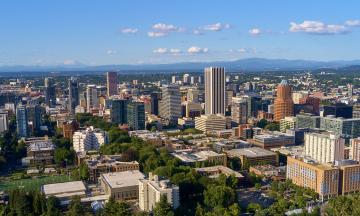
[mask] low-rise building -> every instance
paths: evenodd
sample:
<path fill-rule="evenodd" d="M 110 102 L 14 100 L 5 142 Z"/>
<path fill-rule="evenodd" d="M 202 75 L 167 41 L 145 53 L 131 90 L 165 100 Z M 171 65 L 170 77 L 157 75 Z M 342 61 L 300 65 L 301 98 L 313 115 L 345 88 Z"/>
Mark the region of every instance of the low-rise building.
<path fill-rule="evenodd" d="M 86 188 L 83 182 L 81 181 L 73 181 L 71 182 L 59 183 L 53 184 L 49 184 L 41 186 L 41 191 L 47 198 L 51 196 L 55 196 L 61 200 L 69 200 L 74 196 L 86 197 Z"/>
<path fill-rule="evenodd" d="M 229 176 L 233 175 L 234 176 L 239 180 L 243 179 L 245 177 L 240 173 L 235 171 L 225 166 L 218 165 L 218 166 L 205 167 L 201 168 L 196 168 L 195 170 L 202 175 L 207 176 L 211 178 L 215 178 L 219 177 L 220 174 L 224 174 L 225 176 Z"/>
<path fill-rule="evenodd" d="M 252 144 L 261 148 L 267 149 L 285 146 L 294 145 L 295 143 L 295 139 L 293 135 L 289 134 L 282 133 L 278 132 L 279 133 L 274 132 L 273 134 L 268 134 L 256 135 L 251 139 L 248 141 Z"/>
<path fill-rule="evenodd" d="M 167 198 L 167 202 L 175 209 L 179 207 L 180 203 L 179 192 L 179 187 L 171 184 L 169 180 L 160 180 L 158 176 L 153 176 L 151 172 L 149 175 L 149 179 L 145 179 L 139 180 L 139 205 L 140 209 L 147 212 L 151 212 L 155 206 L 156 203 L 159 202 L 161 197 L 164 196 Z"/>
<path fill-rule="evenodd" d="M 39 137 L 41 138 L 36 138 L 26 139 L 25 143 L 27 150 L 27 157 L 23 158 L 22 160 L 22 164 L 25 165 L 32 165 L 30 166 L 53 164 L 55 146 L 53 145 L 52 140 L 47 137 Z"/>
<path fill-rule="evenodd" d="M 278 167 L 268 164 L 266 165 L 261 165 L 251 166 L 249 170 L 249 172 L 251 172 L 257 175 L 262 176 L 269 177 L 278 176 L 280 172 L 280 169 Z"/>
<path fill-rule="evenodd" d="M 144 174 L 137 170 L 129 170 L 131 171 L 117 172 L 113 172 L 101 174 L 100 180 L 102 188 L 103 188 L 104 192 L 115 200 L 133 200 L 138 199 L 139 191 L 139 185 L 138 181 L 144 179 Z"/>
<path fill-rule="evenodd" d="M 226 154 L 221 153 L 221 154 L 211 151 L 208 150 L 195 152 L 193 151 L 189 151 L 185 150 L 187 151 L 180 151 L 172 153 L 172 155 L 180 160 L 185 164 L 194 165 L 197 163 L 203 163 L 201 164 L 205 166 L 218 165 L 222 165 L 226 166 L 227 164 L 227 159 Z"/>
<path fill-rule="evenodd" d="M 294 129 L 296 126 L 296 117 L 290 116 L 289 116 L 285 117 L 286 118 L 280 120 L 280 132 L 281 132 L 285 133 L 287 129 Z"/>
<path fill-rule="evenodd" d="M 200 117 L 196 117 L 195 120 L 195 128 L 204 132 L 204 133 L 208 133 L 212 131 L 217 131 L 226 129 L 227 125 L 227 119 L 224 115 L 218 114 L 210 114 L 206 115 L 201 115 Z"/>
<path fill-rule="evenodd" d="M 276 153 L 257 147 L 250 147 L 252 148 L 234 149 L 225 152 L 229 158 L 233 158 L 235 157 L 239 158 L 241 162 L 242 168 L 249 168 L 250 166 L 259 165 L 263 165 L 268 164 L 276 166 L 278 165 L 278 156 Z"/>

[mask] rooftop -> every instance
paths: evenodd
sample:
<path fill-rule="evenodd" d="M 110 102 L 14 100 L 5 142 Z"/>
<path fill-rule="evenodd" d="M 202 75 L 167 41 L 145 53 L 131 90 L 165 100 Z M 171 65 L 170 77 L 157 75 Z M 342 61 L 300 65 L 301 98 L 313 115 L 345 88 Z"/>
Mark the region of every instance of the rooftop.
<path fill-rule="evenodd" d="M 114 172 L 103 174 L 102 173 L 101 178 L 112 188 L 117 188 L 133 186 L 137 186 L 138 184 L 138 180 L 143 179 L 145 178 L 144 174 L 137 170 L 129 170 L 131 171 L 118 172 Z"/>
<path fill-rule="evenodd" d="M 230 155 L 229 156 L 233 157 L 237 157 L 244 156 L 251 158 L 268 156 L 272 156 L 276 155 L 276 153 L 257 147 L 251 147 L 251 148 L 233 149 L 225 152 Z"/>
<path fill-rule="evenodd" d="M 81 192 L 85 193 L 86 188 L 83 182 L 81 181 L 71 181 L 73 182 L 69 182 L 52 184 L 43 185 L 41 188 L 41 190 L 46 196 L 53 195 L 61 195 L 59 194 L 67 195 L 71 196 L 72 194 L 76 195 L 76 192 Z"/>

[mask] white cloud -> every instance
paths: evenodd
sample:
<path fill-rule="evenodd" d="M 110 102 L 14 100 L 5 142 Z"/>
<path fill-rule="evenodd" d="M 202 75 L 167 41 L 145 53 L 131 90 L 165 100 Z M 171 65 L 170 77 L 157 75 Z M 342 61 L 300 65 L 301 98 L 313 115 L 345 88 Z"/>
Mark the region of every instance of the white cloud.
<path fill-rule="evenodd" d="M 327 35 L 342 34 L 347 33 L 350 31 L 344 25 L 328 24 L 318 21 L 305 21 L 301 23 L 298 24 L 294 22 L 291 22 L 289 31 L 292 32 L 302 32 L 312 34 Z"/>
<path fill-rule="evenodd" d="M 138 29 L 136 28 L 125 28 L 121 30 L 122 33 L 127 34 L 134 34 L 138 32 Z"/>
<path fill-rule="evenodd" d="M 189 48 L 188 48 L 187 52 L 191 54 L 206 53 L 208 52 L 208 48 L 202 48 L 194 46 L 193 46 Z"/>
<path fill-rule="evenodd" d="M 203 35 L 203 32 L 198 29 L 194 29 L 196 30 L 193 30 L 193 34 L 196 35 Z"/>
<path fill-rule="evenodd" d="M 168 49 L 166 48 L 158 48 L 152 51 L 155 53 L 161 54 L 168 53 Z"/>
<path fill-rule="evenodd" d="M 168 35 L 168 33 L 164 32 L 148 32 L 148 36 L 151 37 L 163 37 Z"/>
<path fill-rule="evenodd" d="M 175 48 L 158 48 L 154 50 L 153 49 L 153 53 L 162 54 L 168 54 L 177 55 L 183 52 L 179 49 Z"/>
<path fill-rule="evenodd" d="M 171 24 L 157 23 L 158 24 L 154 24 L 152 27 L 154 30 L 164 32 L 178 31 L 180 29 L 176 26 Z"/>
<path fill-rule="evenodd" d="M 81 63 L 75 60 L 69 59 L 63 61 L 63 65 L 76 65 L 81 64 Z"/>
<path fill-rule="evenodd" d="M 207 25 L 200 28 L 208 31 L 220 31 L 224 29 L 228 29 L 230 28 L 230 24 L 223 24 L 219 22 L 218 23 L 212 24 Z"/>
<path fill-rule="evenodd" d="M 241 53 L 244 53 L 249 52 L 244 48 L 239 48 L 241 49 L 236 50 Z"/>
<path fill-rule="evenodd" d="M 207 25 L 200 28 L 203 29 L 207 31 L 221 31 L 221 30 L 230 28 L 230 24 L 226 24 L 220 23 L 218 21 L 218 23 Z"/>
<path fill-rule="evenodd" d="M 360 20 L 347 20 L 345 23 L 345 25 L 355 27 L 360 27 Z"/>
<path fill-rule="evenodd" d="M 109 55 L 113 55 L 117 54 L 117 51 L 115 50 L 110 49 L 105 52 Z"/>
<path fill-rule="evenodd" d="M 259 28 L 252 28 L 254 29 L 250 29 L 249 32 L 250 35 L 257 36 L 263 33 L 262 32 Z"/>

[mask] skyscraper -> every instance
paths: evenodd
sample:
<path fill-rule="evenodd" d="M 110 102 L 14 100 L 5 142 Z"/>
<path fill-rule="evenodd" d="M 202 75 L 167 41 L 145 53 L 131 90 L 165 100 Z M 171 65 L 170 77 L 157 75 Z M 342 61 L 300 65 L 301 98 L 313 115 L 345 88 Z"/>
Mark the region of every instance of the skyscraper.
<path fill-rule="evenodd" d="M 225 70 L 224 68 L 216 67 L 207 67 L 209 68 L 205 68 L 204 74 L 205 80 L 205 114 L 224 114 L 225 112 Z"/>
<path fill-rule="evenodd" d="M 53 79 L 54 78 L 48 77 L 46 78 L 45 79 L 45 102 L 47 106 L 51 107 L 51 108 L 56 106 L 56 92 Z"/>
<path fill-rule="evenodd" d="M 98 93 L 98 91 L 95 85 L 87 85 L 86 93 L 87 107 L 87 112 L 92 112 L 90 111 L 94 108 L 98 108 L 99 104 Z"/>
<path fill-rule="evenodd" d="M 282 80 L 280 84 L 278 85 L 277 90 L 277 96 L 274 102 L 274 120 L 279 122 L 279 121 L 287 116 L 293 116 L 294 102 L 293 104 L 292 95 L 292 89 L 291 87 L 286 80 Z"/>
<path fill-rule="evenodd" d="M 116 95 L 118 92 L 117 88 L 118 80 L 117 72 L 107 72 L 107 96 L 109 97 L 113 95 Z"/>
<path fill-rule="evenodd" d="M 243 98 L 234 97 L 232 98 L 231 109 L 231 114 L 232 122 L 233 122 L 237 125 L 245 124 L 247 123 L 248 115 L 248 102 Z"/>
<path fill-rule="evenodd" d="M 168 86 L 164 86 L 161 88 L 162 94 L 162 98 L 160 102 L 160 113 L 159 113 L 161 117 L 166 119 L 173 123 L 177 123 L 178 118 L 181 117 L 181 100 L 180 89 L 178 85 L 166 85 Z"/>
<path fill-rule="evenodd" d="M 124 99 L 113 99 L 111 102 L 111 119 L 112 123 L 121 124 L 126 124 L 127 122 L 127 108 L 128 100 Z"/>
<path fill-rule="evenodd" d="M 145 110 L 144 103 L 136 101 L 132 101 L 127 104 L 127 119 L 129 127 L 132 130 L 144 130 L 145 128 Z"/>
<path fill-rule="evenodd" d="M 21 137 L 27 137 L 28 135 L 28 120 L 27 111 L 26 107 L 20 104 L 19 104 L 16 109 L 16 118 L 17 128 L 17 132 L 20 138 Z"/>
<path fill-rule="evenodd" d="M 29 105 L 31 106 L 26 107 L 27 111 L 27 117 L 29 123 L 30 121 L 32 131 L 39 131 L 42 123 L 42 107 L 39 105 Z"/>
<path fill-rule="evenodd" d="M 151 94 L 151 114 L 158 115 L 159 115 L 159 94 L 158 92 L 154 92 L 152 93 Z"/>
<path fill-rule="evenodd" d="M 77 78 L 73 77 L 71 77 L 68 81 L 69 94 L 68 109 L 71 113 L 74 113 L 75 111 L 76 106 L 80 105 L 79 104 L 79 87 Z"/>

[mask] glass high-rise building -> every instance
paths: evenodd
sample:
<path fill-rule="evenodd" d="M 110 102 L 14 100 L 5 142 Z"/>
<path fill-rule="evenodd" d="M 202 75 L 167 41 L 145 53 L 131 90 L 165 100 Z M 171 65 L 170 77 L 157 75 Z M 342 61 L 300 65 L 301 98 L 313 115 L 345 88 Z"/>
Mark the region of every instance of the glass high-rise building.
<path fill-rule="evenodd" d="M 121 124 L 126 124 L 127 122 L 127 108 L 128 100 L 122 99 L 112 99 L 111 102 L 111 119 L 112 123 Z"/>
<path fill-rule="evenodd" d="M 56 91 L 53 78 L 49 77 L 46 77 L 44 83 L 45 81 L 45 101 L 46 105 L 52 108 L 56 106 Z"/>
<path fill-rule="evenodd" d="M 20 138 L 21 137 L 27 137 L 28 135 L 28 120 L 27 111 L 26 107 L 20 104 L 19 104 L 16 109 L 16 118 L 17 128 L 17 132 Z"/>
<path fill-rule="evenodd" d="M 132 101 L 127 104 L 127 121 L 130 129 L 133 130 L 145 130 L 145 110 L 144 103 L 142 102 Z"/>
<path fill-rule="evenodd" d="M 68 81 L 69 91 L 69 95 L 68 108 L 71 113 L 74 113 L 75 111 L 76 106 L 78 106 L 80 102 L 79 101 L 79 86 L 77 78 L 73 77 L 71 77 Z"/>

